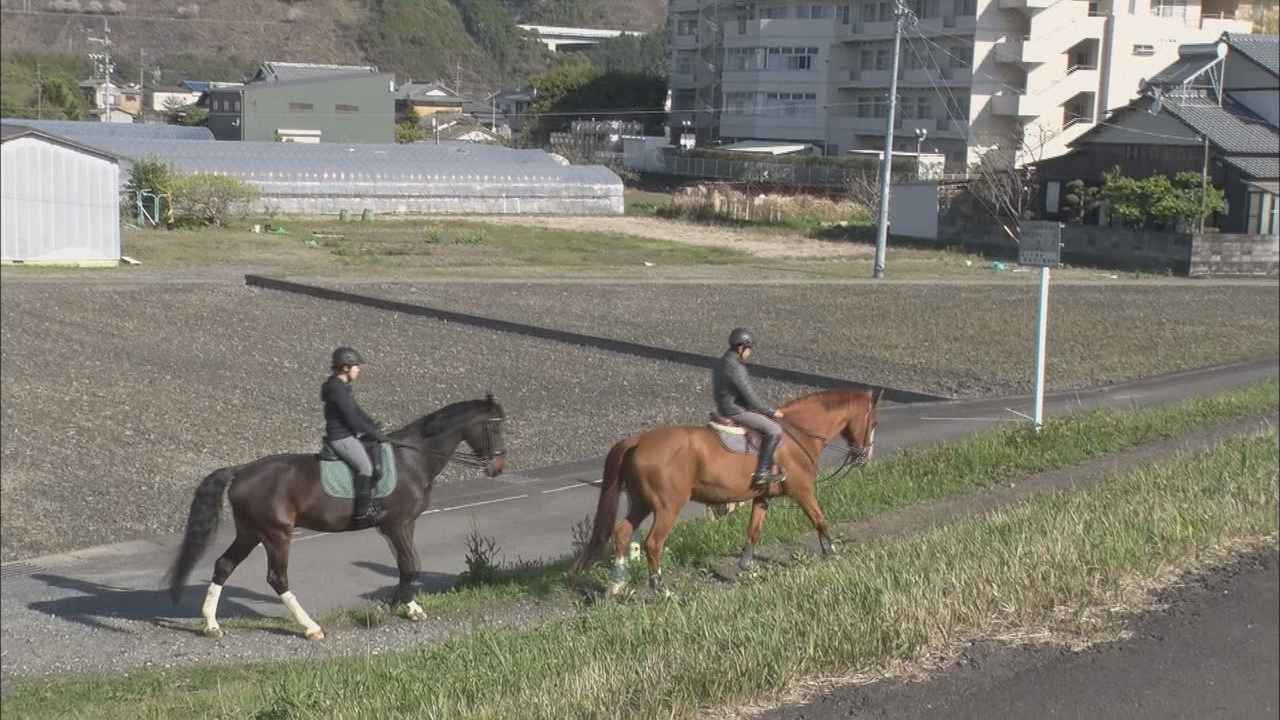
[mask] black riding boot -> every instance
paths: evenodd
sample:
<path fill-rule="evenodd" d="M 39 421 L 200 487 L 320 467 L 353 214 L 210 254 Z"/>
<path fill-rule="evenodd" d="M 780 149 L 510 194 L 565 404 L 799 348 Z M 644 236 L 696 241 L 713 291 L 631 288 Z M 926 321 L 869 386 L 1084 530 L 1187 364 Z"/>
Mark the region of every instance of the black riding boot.
<path fill-rule="evenodd" d="M 770 483 L 779 479 L 773 472 L 774 453 L 779 443 L 779 439 L 769 435 L 763 435 L 761 442 L 761 446 L 759 451 L 757 468 L 752 477 L 752 485 L 759 489 L 767 488 Z"/>
<path fill-rule="evenodd" d="M 384 512 L 379 501 L 371 497 L 373 489 L 373 481 L 370 476 L 362 475 L 357 475 L 353 478 L 354 500 L 353 514 L 351 522 L 352 529 L 361 529 L 371 527 L 381 520 Z"/>

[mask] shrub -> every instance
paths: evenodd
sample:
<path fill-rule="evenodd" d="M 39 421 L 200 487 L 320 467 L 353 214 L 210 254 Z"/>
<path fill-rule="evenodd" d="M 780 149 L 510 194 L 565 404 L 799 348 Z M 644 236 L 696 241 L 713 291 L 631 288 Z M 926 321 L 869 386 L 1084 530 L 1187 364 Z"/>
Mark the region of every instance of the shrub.
<path fill-rule="evenodd" d="M 222 226 L 230 219 L 243 216 L 260 196 L 260 191 L 256 187 L 229 176 L 203 173 L 178 176 L 171 182 L 170 193 L 175 221 L 179 224 L 192 224 Z"/>
<path fill-rule="evenodd" d="M 122 200 L 129 214 L 136 212 L 138 194 L 145 191 L 155 194 L 169 193 L 174 177 L 174 171 L 167 163 L 154 157 L 148 156 L 134 163 L 130 169 L 125 196 Z M 160 217 L 166 217 L 167 208 L 159 208 Z M 148 212 L 154 207 L 148 202 Z"/>

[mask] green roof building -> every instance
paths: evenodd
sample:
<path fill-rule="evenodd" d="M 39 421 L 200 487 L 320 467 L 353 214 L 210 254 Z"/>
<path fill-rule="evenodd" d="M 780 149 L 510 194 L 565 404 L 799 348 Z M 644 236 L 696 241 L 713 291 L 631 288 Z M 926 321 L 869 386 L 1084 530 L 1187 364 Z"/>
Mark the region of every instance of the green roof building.
<path fill-rule="evenodd" d="M 200 103 L 209 110 L 208 126 L 218 140 L 305 142 L 387 143 L 394 142 L 394 77 L 371 66 L 356 66 L 266 62 L 261 65 L 254 76 L 242 86 L 211 88 Z"/>

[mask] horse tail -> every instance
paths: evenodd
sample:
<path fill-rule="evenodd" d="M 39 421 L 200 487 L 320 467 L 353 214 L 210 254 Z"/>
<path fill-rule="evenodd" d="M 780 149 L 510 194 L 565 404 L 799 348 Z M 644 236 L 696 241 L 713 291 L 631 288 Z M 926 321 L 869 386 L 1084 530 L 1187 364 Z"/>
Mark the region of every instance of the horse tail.
<path fill-rule="evenodd" d="M 184 585 L 194 565 L 206 551 L 219 525 L 224 495 L 227 487 L 235 476 L 235 468 L 223 468 L 215 471 L 202 480 L 195 492 L 191 505 L 182 545 L 166 577 L 169 587 L 169 594 L 172 601 L 177 603 Z"/>
<path fill-rule="evenodd" d="M 639 436 L 633 436 L 617 443 L 612 447 L 606 459 L 597 509 L 590 538 L 572 567 L 571 573 L 575 574 L 591 566 L 600 553 L 613 531 L 616 521 L 620 493 L 623 485 L 622 474 L 622 466 L 627 457 L 639 442 Z"/>

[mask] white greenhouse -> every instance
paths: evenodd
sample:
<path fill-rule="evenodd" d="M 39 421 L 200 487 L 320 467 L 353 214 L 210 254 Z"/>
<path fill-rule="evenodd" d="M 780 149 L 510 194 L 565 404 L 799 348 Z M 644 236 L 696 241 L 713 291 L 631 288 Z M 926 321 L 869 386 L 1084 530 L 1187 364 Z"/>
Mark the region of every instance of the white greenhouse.
<path fill-rule="evenodd" d="M 36 264 L 117 265 L 121 256 L 119 187 L 121 179 L 119 161 L 115 155 L 41 130 L 6 123 L 0 132 L 0 225 L 0 263 Z"/>

